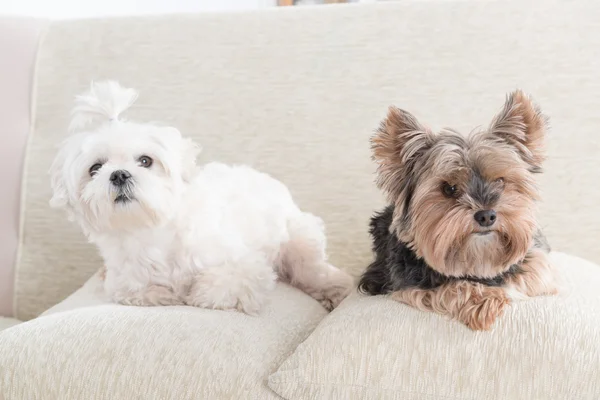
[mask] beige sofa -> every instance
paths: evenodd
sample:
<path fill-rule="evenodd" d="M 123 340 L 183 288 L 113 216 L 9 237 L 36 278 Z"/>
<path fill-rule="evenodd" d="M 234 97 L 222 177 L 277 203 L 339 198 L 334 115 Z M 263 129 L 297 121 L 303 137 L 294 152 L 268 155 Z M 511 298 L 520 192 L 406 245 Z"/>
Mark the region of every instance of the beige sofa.
<path fill-rule="evenodd" d="M 564 297 L 515 304 L 491 333 L 475 333 L 435 315 L 425 315 L 385 299 L 364 299 L 354 295 L 329 317 L 313 299 L 280 284 L 265 312 L 255 319 L 237 314 L 177 307 L 138 309 L 108 304 L 95 271 L 102 265 L 96 251 L 62 213 L 49 208 L 50 189 L 47 173 L 56 146 L 65 136 L 72 99 L 94 79 L 112 78 L 141 91 L 140 101 L 127 115 L 134 119 L 166 121 L 203 144 L 202 163 L 211 160 L 249 164 L 284 181 L 303 208 L 325 218 L 331 262 L 357 275 L 372 259 L 367 228 L 369 216 L 384 203 L 373 183 L 368 138 L 391 103 L 409 109 L 435 127 L 452 126 L 465 132 L 487 123 L 503 102 L 505 93 L 519 86 L 532 94 L 551 118 L 546 171 L 540 183 L 544 193 L 539 215 L 553 249 L 600 263 L 600 161 L 600 74 L 600 5 L 590 2 L 443 1 L 405 1 L 396 3 L 290 8 L 244 13 L 189 15 L 54 22 L 0 19 L 0 51 L 3 56 L 0 97 L 0 178 L 3 182 L 0 211 L 0 330 L 27 320 L 0 333 L 0 399 L 159 399 L 226 398 L 505 399 L 600 399 L 600 290 L 600 267 L 563 254 L 556 255 L 570 286 Z M 453 344 L 476 347 L 487 363 L 476 366 L 462 359 Z M 383 331 L 404 337 L 401 348 L 383 345 L 391 340 Z M 377 350 L 390 366 L 377 371 Z M 510 347 L 523 345 L 523 353 L 510 353 Z M 435 347 L 436 340 L 449 346 L 445 351 Z M 380 310 L 391 325 L 381 325 Z M 448 374 L 462 367 L 463 375 Z M 403 354 L 388 360 L 386 354 Z"/>

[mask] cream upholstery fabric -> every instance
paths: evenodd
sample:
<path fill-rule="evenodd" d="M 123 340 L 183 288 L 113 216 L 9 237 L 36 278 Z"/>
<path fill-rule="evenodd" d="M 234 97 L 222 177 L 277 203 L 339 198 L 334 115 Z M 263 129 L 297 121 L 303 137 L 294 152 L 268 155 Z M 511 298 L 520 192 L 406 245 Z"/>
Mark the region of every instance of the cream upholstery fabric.
<path fill-rule="evenodd" d="M 556 252 L 552 257 L 567 276 L 567 291 L 559 297 L 540 298 L 513 304 L 490 332 L 473 332 L 459 323 L 449 322 L 436 314 L 421 312 L 383 297 L 364 297 L 356 295 L 348 299 L 319 325 L 314 332 L 279 369 L 269 380 L 270 387 L 287 400 L 327 399 L 332 400 L 376 399 L 381 400 L 459 400 L 474 399 L 497 400 L 535 399 L 544 400 L 596 400 L 600 398 L 600 309 L 600 266 Z"/>
<path fill-rule="evenodd" d="M 0 95 L 0 180 L 2 187 L 0 198 L 0 316 L 10 317 L 13 313 L 14 266 L 17 252 L 19 232 L 19 216 L 22 169 L 27 137 L 30 130 L 30 109 L 34 62 L 40 35 L 46 23 L 45 21 L 20 18 L 12 18 L 0 17 Z"/>
<path fill-rule="evenodd" d="M 266 387 L 266 379 L 311 331 L 327 312 L 315 301 L 296 289 L 283 285 L 277 287 L 271 301 L 259 317 L 250 317 L 237 312 L 212 311 L 188 307 L 127 307 L 104 303 L 99 278 L 93 277 L 83 288 L 42 317 L 17 326 L 0 334 L 0 398 L 5 400 L 44 399 L 78 400 L 185 399 L 241 399 L 274 400 L 279 398 Z"/>
<path fill-rule="evenodd" d="M 18 324 L 21 322 L 17 320 L 12 318 L 10 318 L 0 317 L 0 331 L 1 331 L 8 328 Z"/>
<path fill-rule="evenodd" d="M 381 4 L 321 7 L 293 7 L 263 12 L 56 22 L 51 26 L 40 49 L 37 79 L 35 128 L 28 152 L 21 255 L 17 273 L 16 310 L 20 320 L 34 317 L 74 291 L 99 267 L 100 261 L 77 227 L 68 223 L 62 213 L 48 209 L 50 194 L 47 173 L 53 154 L 52 148 L 64 137 L 73 97 L 87 88 L 91 79 L 114 78 L 141 91 L 139 103 L 127 116 L 144 120 L 158 120 L 173 124 L 202 143 L 205 149 L 200 161 L 216 160 L 251 164 L 285 181 L 302 207 L 325 218 L 328 232 L 332 262 L 355 273 L 365 267 L 371 258 L 367 224 L 372 211 L 383 203 L 374 185 L 368 139 L 391 103 L 407 108 L 437 128 L 445 124 L 467 131 L 478 125 L 487 124 L 503 103 L 505 93 L 519 86 L 533 94 L 552 118 L 547 173 L 542 182 L 546 201 L 542 208 L 543 223 L 553 247 L 599 262 L 600 198 L 599 137 L 600 82 L 599 67 L 600 2 L 543 2 L 543 8 L 536 2 L 405 1 Z"/>

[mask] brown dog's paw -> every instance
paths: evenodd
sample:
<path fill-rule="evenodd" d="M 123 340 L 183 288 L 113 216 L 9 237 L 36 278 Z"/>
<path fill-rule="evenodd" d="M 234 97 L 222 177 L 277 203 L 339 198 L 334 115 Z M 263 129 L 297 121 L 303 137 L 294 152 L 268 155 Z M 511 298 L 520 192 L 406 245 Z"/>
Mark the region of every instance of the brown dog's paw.
<path fill-rule="evenodd" d="M 479 331 L 481 330 L 485 331 L 490 330 L 496 319 L 502 315 L 506 306 L 511 303 L 505 292 L 502 288 L 482 287 L 478 291 L 474 291 L 462 308 L 458 319 L 471 329 Z"/>

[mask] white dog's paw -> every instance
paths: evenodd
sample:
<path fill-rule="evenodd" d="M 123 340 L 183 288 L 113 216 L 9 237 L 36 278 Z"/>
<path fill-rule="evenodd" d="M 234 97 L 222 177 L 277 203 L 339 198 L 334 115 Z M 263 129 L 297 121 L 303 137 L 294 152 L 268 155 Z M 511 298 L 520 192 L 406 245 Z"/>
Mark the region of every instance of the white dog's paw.
<path fill-rule="evenodd" d="M 343 271 L 337 269 L 330 277 L 327 283 L 322 286 L 319 291 L 318 291 L 309 294 L 318 301 L 326 310 L 330 311 L 337 307 L 350 293 L 354 285 L 354 281 L 352 277 Z"/>
<path fill-rule="evenodd" d="M 320 302 L 323 306 L 325 308 L 329 311 L 331 311 L 335 308 L 347 297 L 352 288 L 348 287 L 346 288 L 337 288 L 326 292 L 323 299 Z"/>
<path fill-rule="evenodd" d="M 321 304 L 329 311 L 330 311 L 337 307 L 350 293 L 352 289 L 353 285 L 352 279 L 349 283 L 342 286 L 333 286 L 326 290 L 324 294 L 324 299 L 320 301 Z"/>
<path fill-rule="evenodd" d="M 226 310 L 237 310 L 250 315 L 257 315 L 267 299 L 270 291 L 274 288 L 276 277 L 271 268 L 262 268 L 251 271 L 246 268 L 226 268 L 211 268 L 201 272 L 194 277 L 189 293 L 186 299 L 186 304 L 202 308 Z"/>
<path fill-rule="evenodd" d="M 113 297 L 116 302 L 124 305 L 137 306 L 161 306 L 180 305 L 184 305 L 184 301 L 169 288 L 163 286 L 153 285 L 141 290 L 133 293 L 129 293 L 121 295 L 117 294 Z"/>

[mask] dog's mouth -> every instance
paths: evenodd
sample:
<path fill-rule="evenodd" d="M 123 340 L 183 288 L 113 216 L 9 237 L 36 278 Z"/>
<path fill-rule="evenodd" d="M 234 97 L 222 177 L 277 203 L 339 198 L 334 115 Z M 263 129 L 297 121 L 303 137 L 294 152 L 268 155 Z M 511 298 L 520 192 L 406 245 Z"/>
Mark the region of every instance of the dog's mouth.
<path fill-rule="evenodd" d="M 115 198 L 114 201 L 115 204 L 125 204 L 133 202 L 135 198 L 131 193 L 130 191 L 120 191 Z"/>
<path fill-rule="evenodd" d="M 131 202 L 133 200 L 132 198 L 128 196 L 123 194 L 120 194 L 115 198 L 114 203 L 117 204 L 122 204 Z"/>
<path fill-rule="evenodd" d="M 114 200 L 114 204 L 125 204 L 130 203 L 135 200 L 133 193 L 134 186 L 131 183 L 129 184 L 123 185 L 113 188 L 114 192 L 113 193 L 115 196 Z"/>
<path fill-rule="evenodd" d="M 493 230 L 488 230 L 486 231 L 480 231 L 474 232 L 474 235 L 479 236 L 487 236 L 492 234 L 496 232 Z"/>

